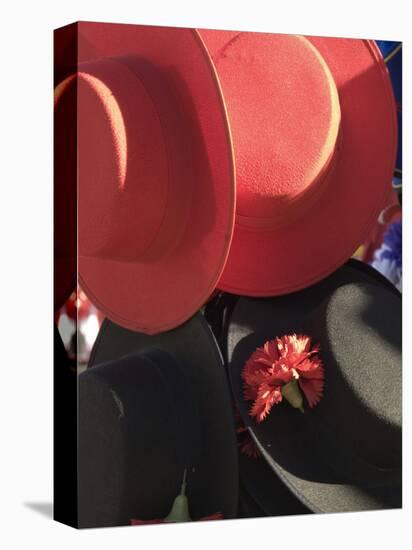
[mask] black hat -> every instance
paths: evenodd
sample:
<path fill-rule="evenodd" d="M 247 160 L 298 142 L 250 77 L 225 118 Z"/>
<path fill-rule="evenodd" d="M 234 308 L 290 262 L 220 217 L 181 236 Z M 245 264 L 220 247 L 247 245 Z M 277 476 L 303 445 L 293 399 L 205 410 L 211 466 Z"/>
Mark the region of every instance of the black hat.
<path fill-rule="evenodd" d="M 247 428 L 245 428 L 235 406 L 235 414 L 239 453 L 239 498 L 238 517 L 245 518 L 291 515 L 306 514 L 310 512 L 284 484 L 269 466 L 258 450 L 250 436 Z M 204 313 L 217 341 L 224 344 L 227 332 L 226 328 L 232 311 L 239 296 L 220 291 L 206 304 Z M 222 353 L 227 346 L 223 346 Z"/>
<path fill-rule="evenodd" d="M 228 327 L 227 350 L 232 388 L 242 419 L 269 465 L 304 505 L 314 512 L 337 512 L 400 507 L 402 498 L 401 481 L 402 440 L 401 429 L 401 297 L 394 287 L 375 274 L 373 269 L 351 261 L 320 283 L 302 291 L 283 297 L 264 299 L 239 298 L 233 310 Z M 324 374 L 323 396 L 313 409 L 304 400 L 304 414 L 284 400 L 272 407 L 268 416 L 260 423 L 250 416 L 252 402 L 245 399 L 242 372 L 246 363 L 256 349 L 275 338 L 296 333 L 310 336 L 313 344 L 321 346 L 317 357 L 323 362 Z"/>
<path fill-rule="evenodd" d="M 241 493 L 239 498 L 242 510 L 246 517 L 278 516 L 306 514 L 311 512 L 286 486 L 273 471 L 263 457 L 249 457 L 241 453 L 239 455 L 239 468 Z"/>
<path fill-rule="evenodd" d="M 238 471 L 236 441 L 230 394 L 221 356 L 211 331 L 202 315 L 198 314 L 176 330 L 152 336 L 141 334 L 121 327 L 106 319 L 103 323 L 92 352 L 88 369 L 79 376 L 79 526 L 86 527 L 124 525 L 135 519 L 146 521 L 166 518 L 181 487 L 182 477 L 186 476 L 186 491 L 191 519 L 196 520 L 215 514 L 221 514 L 223 518 L 235 518 L 238 498 Z"/>

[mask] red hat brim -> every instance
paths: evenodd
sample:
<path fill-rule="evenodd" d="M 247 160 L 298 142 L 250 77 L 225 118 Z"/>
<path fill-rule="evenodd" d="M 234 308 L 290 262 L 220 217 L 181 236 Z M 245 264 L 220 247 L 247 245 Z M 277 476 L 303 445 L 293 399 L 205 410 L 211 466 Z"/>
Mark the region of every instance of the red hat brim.
<path fill-rule="evenodd" d="M 189 318 L 203 305 L 215 288 L 225 265 L 233 232 L 235 209 L 235 186 L 233 154 L 228 121 L 218 79 L 213 64 L 197 31 L 188 29 L 118 24 L 86 23 L 78 23 L 78 62 L 84 62 L 99 58 L 126 55 L 139 55 L 161 68 L 173 69 L 189 91 L 209 166 L 209 174 L 202 179 L 191 183 L 192 199 L 189 218 L 179 242 L 173 251 L 153 261 L 122 261 L 83 256 L 79 256 L 79 283 L 94 304 L 113 321 L 127 328 L 151 334 L 174 328 Z M 64 58 L 58 73 L 65 77 L 71 70 L 64 70 Z"/>
<path fill-rule="evenodd" d="M 396 108 L 386 66 L 374 41 L 354 39 L 305 37 L 317 48 L 329 67 L 337 87 L 341 109 L 340 148 L 336 164 L 329 176 L 330 182 L 316 204 L 289 225 L 272 229 L 253 231 L 236 223 L 229 258 L 217 287 L 223 290 L 241 295 L 262 296 L 286 294 L 309 286 L 326 277 L 346 261 L 367 238 L 384 204 L 390 189 L 396 151 Z M 201 30 L 201 34 L 212 56 L 239 33 Z M 252 80 L 249 85 L 253 87 L 258 84 Z M 259 142 L 253 145 L 259 150 Z M 236 150 L 236 135 L 233 139 Z"/>

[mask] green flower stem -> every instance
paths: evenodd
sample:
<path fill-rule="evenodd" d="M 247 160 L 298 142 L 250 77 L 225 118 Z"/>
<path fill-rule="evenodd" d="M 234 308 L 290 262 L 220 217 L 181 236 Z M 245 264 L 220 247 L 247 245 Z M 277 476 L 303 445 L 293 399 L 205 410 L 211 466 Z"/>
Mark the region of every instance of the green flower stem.
<path fill-rule="evenodd" d="M 283 396 L 289 403 L 293 407 L 299 409 L 302 413 L 304 412 L 303 403 L 303 397 L 298 384 L 297 380 L 294 380 L 281 387 L 281 392 Z"/>

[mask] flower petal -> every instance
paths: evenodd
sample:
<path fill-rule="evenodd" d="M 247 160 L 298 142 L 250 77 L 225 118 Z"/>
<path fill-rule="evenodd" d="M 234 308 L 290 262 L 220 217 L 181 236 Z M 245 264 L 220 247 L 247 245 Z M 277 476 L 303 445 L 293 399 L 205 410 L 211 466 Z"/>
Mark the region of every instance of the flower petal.
<path fill-rule="evenodd" d="M 250 411 L 250 415 L 255 417 L 257 422 L 259 423 L 263 421 L 269 413 L 273 405 L 281 402 L 283 398 L 280 386 L 272 386 L 266 383 L 262 383 L 259 388 L 257 397 Z"/>
<path fill-rule="evenodd" d="M 287 361 L 283 358 L 281 359 L 274 365 L 270 379 L 272 385 L 280 385 L 286 384 L 291 381 L 294 377 L 293 371 Z"/>
<path fill-rule="evenodd" d="M 298 382 L 300 387 L 304 394 L 307 400 L 310 407 L 314 407 L 319 401 L 323 394 L 324 382 L 323 377 L 316 377 L 311 378 L 300 378 Z"/>
<path fill-rule="evenodd" d="M 311 350 L 311 337 L 294 333 L 289 335 L 285 335 L 266 342 L 252 354 L 244 366 L 241 376 L 244 382 L 243 391 L 244 399 L 248 401 L 254 401 L 249 413 L 258 422 L 262 422 L 270 412 L 272 406 L 282 401 L 281 387 L 293 380 L 298 380 L 300 387 L 306 398 L 310 407 L 316 405 L 323 393 L 324 381 L 324 371 L 322 361 L 317 355 L 319 351 L 319 346 L 314 346 Z"/>
<path fill-rule="evenodd" d="M 265 352 L 270 359 L 272 363 L 276 361 L 279 357 L 277 342 L 275 338 L 274 340 L 268 341 L 265 343 L 263 348 Z"/>
<path fill-rule="evenodd" d="M 286 355 L 298 353 L 305 353 L 309 351 L 311 343 L 311 337 L 304 335 L 298 335 L 294 333 L 290 335 L 285 335 L 277 339 L 278 343 L 278 348 L 282 355 Z"/>

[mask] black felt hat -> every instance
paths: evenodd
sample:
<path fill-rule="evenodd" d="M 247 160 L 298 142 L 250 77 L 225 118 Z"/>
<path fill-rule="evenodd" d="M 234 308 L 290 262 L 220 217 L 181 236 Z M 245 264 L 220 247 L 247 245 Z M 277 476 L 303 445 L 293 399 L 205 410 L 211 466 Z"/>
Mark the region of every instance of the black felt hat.
<path fill-rule="evenodd" d="M 269 465 L 296 496 L 313 512 L 337 512 L 400 507 L 402 503 L 401 474 L 402 448 L 401 417 L 402 402 L 401 391 L 401 297 L 395 288 L 367 267 L 352 261 L 320 283 L 302 291 L 283 297 L 264 299 L 239 298 L 231 314 L 227 337 L 228 366 L 233 391 L 242 419 Z M 320 348 L 319 356 L 325 366 L 324 395 L 313 409 L 305 401 L 303 414 L 285 400 L 274 406 L 265 420 L 259 423 L 249 415 L 252 402 L 245 400 L 241 374 L 245 364 L 255 350 L 274 338 L 293 333 L 309 335 Z"/>
<path fill-rule="evenodd" d="M 124 525 L 136 518 L 145 521 L 166 518 L 179 491 L 185 470 L 187 475 L 186 488 L 191 519 L 196 520 L 218 513 L 225 518 L 235 517 L 238 497 L 238 469 L 236 440 L 229 388 L 223 366 L 222 358 L 212 333 L 200 312 L 178 329 L 153 336 L 137 333 L 121 327 L 108 320 L 104 321 L 92 352 L 88 370 L 79 376 L 79 523 L 81 527 Z"/>
<path fill-rule="evenodd" d="M 295 496 L 272 470 L 263 457 L 252 458 L 240 453 L 239 455 L 240 497 L 241 512 L 247 517 L 260 517 L 293 515 L 297 515 L 310 513 L 310 510 Z"/>

